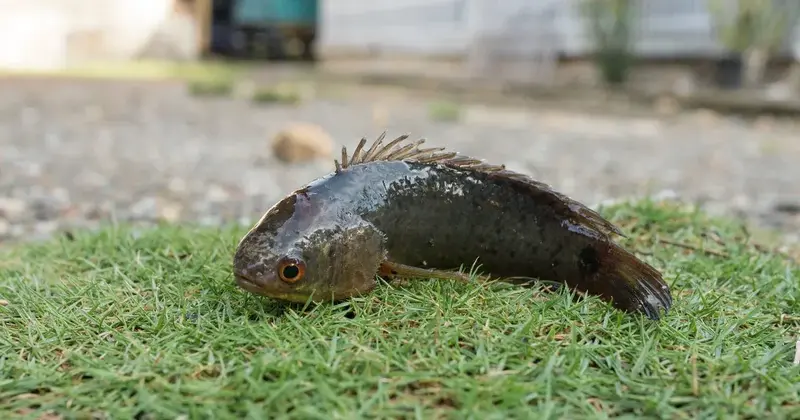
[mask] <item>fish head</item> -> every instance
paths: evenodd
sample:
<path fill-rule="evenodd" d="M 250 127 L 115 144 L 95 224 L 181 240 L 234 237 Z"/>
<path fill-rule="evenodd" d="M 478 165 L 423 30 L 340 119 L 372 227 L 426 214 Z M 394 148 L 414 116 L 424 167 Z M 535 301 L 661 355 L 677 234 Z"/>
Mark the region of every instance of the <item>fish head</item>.
<path fill-rule="evenodd" d="M 284 301 L 303 303 L 307 301 L 340 300 L 371 290 L 375 286 L 378 268 L 385 256 L 384 236 L 375 227 L 349 212 L 342 211 L 342 205 L 326 195 L 315 194 L 307 190 L 299 190 L 280 201 L 267 212 L 240 241 L 234 256 L 233 267 L 237 285 L 248 292 Z"/>

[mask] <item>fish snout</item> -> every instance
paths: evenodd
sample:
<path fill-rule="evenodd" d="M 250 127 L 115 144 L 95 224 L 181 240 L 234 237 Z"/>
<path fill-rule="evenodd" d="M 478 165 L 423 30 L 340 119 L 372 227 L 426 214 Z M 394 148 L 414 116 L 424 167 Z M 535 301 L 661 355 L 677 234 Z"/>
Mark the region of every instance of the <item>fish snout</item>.
<path fill-rule="evenodd" d="M 267 266 L 262 262 L 258 262 L 241 268 L 237 267 L 234 272 L 237 284 L 246 290 L 256 293 L 253 289 L 260 289 L 267 286 L 274 275 L 268 271 Z"/>

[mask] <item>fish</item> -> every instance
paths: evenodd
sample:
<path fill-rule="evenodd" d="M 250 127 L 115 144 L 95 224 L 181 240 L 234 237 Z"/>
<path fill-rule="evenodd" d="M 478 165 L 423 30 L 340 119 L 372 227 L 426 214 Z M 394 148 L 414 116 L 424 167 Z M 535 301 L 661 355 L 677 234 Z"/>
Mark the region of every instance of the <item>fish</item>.
<path fill-rule="evenodd" d="M 410 141 L 407 133 L 387 142 L 385 130 L 367 147 L 367 137 L 362 137 L 351 155 L 344 145 L 332 171 L 295 190 L 270 207 L 240 240 L 233 256 L 234 283 L 247 292 L 285 302 L 335 302 L 370 293 L 382 279 L 409 281 L 420 278 L 465 281 L 476 278 L 525 286 L 537 282 L 551 282 L 597 298 L 624 312 L 642 314 L 655 322 L 667 314 L 672 305 L 672 295 L 660 272 L 615 242 L 614 236 L 626 237 L 621 230 L 595 211 L 523 173 L 439 147 L 421 148 L 426 139 Z M 462 268 L 471 263 L 477 272 L 465 273 Z"/>

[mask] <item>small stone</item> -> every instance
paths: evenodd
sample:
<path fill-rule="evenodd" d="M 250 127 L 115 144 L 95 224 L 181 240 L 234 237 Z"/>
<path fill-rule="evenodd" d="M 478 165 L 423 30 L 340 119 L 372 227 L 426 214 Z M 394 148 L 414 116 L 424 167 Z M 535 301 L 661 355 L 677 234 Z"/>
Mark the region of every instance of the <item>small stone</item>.
<path fill-rule="evenodd" d="M 179 220 L 181 216 L 183 209 L 181 205 L 176 203 L 168 203 L 161 207 L 160 212 L 160 218 L 165 221 L 173 223 Z"/>
<path fill-rule="evenodd" d="M 790 100 L 795 94 L 793 87 L 791 84 L 784 81 L 782 81 L 769 85 L 766 89 L 766 97 L 771 100 Z"/>
<path fill-rule="evenodd" d="M 240 81 L 233 86 L 232 96 L 238 98 L 251 98 L 254 94 L 256 90 L 257 86 L 253 81 Z"/>
<path fill-rule="evenodd" d="M 230 195 L 225 189 L 217 185 L 212 185 L 207 188 L 206 194 L 206 198 L 209 202 L 218 203 L 224 202 L 229 199 Z"/>
<path fill-rule="evenodd" d="M 321 127 L 311 124 L 299 123 L 295 123 L 283 129 L 273 138 L 271 146 L 273 154 L 280 160 L 289 163 L 293 163 L 307 161 L 322 157 L 332 157 L 334 144 L 332 139 Z"/>
<path fill-rule="evenodd" d="M 669 96 L 660 96 L 655 102 L 655 109 L 659 114 L 666 115 L 674 115 L 678 113 L 680 109 L 680 105 L 676 99 Z"/>
<path fill-rule="evenodd" d="M 36 125 L 41 119 L 40 112 L 36 108 L 30 107 L 24 107 L 20 113 L 20 119 L 23 126 L 28 126 L 28 127 Z"/>
<path fill-rule="evenodd" d="M 44 221 L 44 222 L 35 223 L 33 231 L 35 237 L 41 238 L 45 238 L 50 236 L 59 229 L 59 223 L 56 221 Z"/>
<path fill-rule="evenodd" d="M 9 302 L 9 301 L 4 299 L 0 299 L 0 306 L 8 306 Z"/>
<path fill-rule="evenodd" d="M 86 119 L 86 122 L 94 122 L 102 120 L 104 113 L 102 107 L 95 104 L 93 104 L 85 107 L 84 111 L 84 115 Z"/>
<path fill-rule="evenodd" d="M 697 88 L 697 80 L 692 75 L 688 74 L 683 74 L 680 78 L 673 83 L 672 88 L 673 93 L 680 96 L 687 96 L 691 95 L 696 92 Z"/>
<path fill-rule="evenodd" d="M 242 190 L 245 195 L 250 197 L 281 189 L 274 176 L 270 176 L 270 172 L 265 170 L 260 170 L 258 171 L 254 171 L 243 177 L 241 182 L 242 186 Z"/>
<path fill-rule="evenodd" d="M 36 199 L 31 203 L 30 208 L 31 212 L 36 220 L 43 221 L 55 219 L 60 215 L 63 205 L 59 202 L 58 197 L 41 197 Z"/>
<path fill-rule="evenodd" d="M 75 181 L 77 184 L 92 187 L 98 188 L 107 186 L 109 183 L 108 179 L 105 176 L 98 172 L 86 169 L 85 169 L 76 176 Z"/>
<path fill-rule="evenodd" d="M 70 205 L 64 209 L 61 213 L 61 217 L 64 219 L 77 219 L 81 218 L 85 215 L 78 206 Z"/>
<path fill-rule="evenodd" d="M 750 207 L 750 200 L 747 195 L 743 194 L 737 194 L 731 199 L 731 204 L 734 208 L 743 209 Z"/>
<path fill-rule="evenodd" d="M 12 228 L 11 230 L 11 225 L 8 221 L 4 219 L 0 219 L 0 238 L 6 238 L 12 236 L 11 234 Z"/>
<path fill-rule="evenodd" d="M 381 129 L 387 126 L 389 119 L 389 113 L 388 109 L 384 106 L 379 104 L 375 104 L 372 109 L 372 116 L 373 124 L 377 127 Z"/>
<path fill-rule="evenodd" d="M 758 116 L 754 122 L 753 126 L 760 130 L 768 131 L 772 129 L 775 125 L 775 119 L 769 116 Z"/>
<path fill-rule="evenodd" d="M 712 124 L 717 123 L 721 120 L 719 114 L 709 109 L 702 108 L 697 110 L 693 113 L 694 118 L 699 122 L 707 124 Z"/>
<path fill-rule="evenodd" d="M 26 232 L 25 225 L 21 224 L 12 224 L 9 231 L 8 236 L 14 238 L 22 237 Z"/>
<path fill-rule="evenodd" d="M 34 162 L 22 162 L 17 164 L 21 167 L 22 171 L 26 176 L 34 178 L 41 176 L 42 172 L 43 172 L 41 164 Z"/>
<path fill-rule="evenodd" d="M 84 217 L 88 220 L 97 220 L 101 219 L 105 217 L 112 212 L 113 208 L 113 203 L 105 202 L 100 204 L 94 203 L 87 203 L 79 207 L 79 211 L 84 213 Z"/>
<path fill-rule="evenodd" d="M 198 223 L 202 226 L 216 226 L 220 225 L 222 221 L 221 221 L 219 217 L 214 216 L 210 215 L 208 215 L 200 218 L 199 217 Z"/>
<path fill-rule="evenodd" d="M 132 205 L 129 210 L 132 217 L 138 219 L 154 219 L 157 213 L 158 208 L 156 199 L 152 197 L 147 197 L 140 200 Z"/>
<path fill-rule="evenodd" d="M 680 197 L 678 193 L 673 190 L 669 189 L 664 189 L 653 195 L 651 198 L 654 201 L 667 201 L 678 200 Z"/>
<path fill-rule="evenodd" d="M 168 184 L 168 188 L 171 192 L 176 193 L 181 193 L 185 192 L 188 188 L 186 181 L 180 178 L 172 178 Z"/>
<path fill-rule="evenodd" d="M 0 197 L 0 217 L 9 220 L 19 220 L 25 215 L 27 208 L 27 204 L 24 200 L 10 197 Z"/>

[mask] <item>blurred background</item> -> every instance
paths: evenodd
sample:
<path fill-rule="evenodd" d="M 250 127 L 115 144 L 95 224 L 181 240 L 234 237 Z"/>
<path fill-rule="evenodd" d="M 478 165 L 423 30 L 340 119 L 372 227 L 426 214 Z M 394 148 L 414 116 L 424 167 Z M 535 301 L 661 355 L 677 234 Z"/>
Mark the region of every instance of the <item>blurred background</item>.
<path fill-rule="evenodd" d="M 404 133 L 532 175 L 587 204 L 648 194 L 685 200 L 716 214 L 730 215 L 783 233 L 787 241 L 800 241 L 800 2 L 791 0 L 161 0 L 0 0 L 0 207 L 0 244 L 45 238 L 79 227 L 95 227 L 110 220 L 138 222 L 251 223 L 285 194 L 332 170 L 334 156 L 342 145 L 353 147 L 362 136 L 373 138 L 388 129 L 390 137 Z"/>

